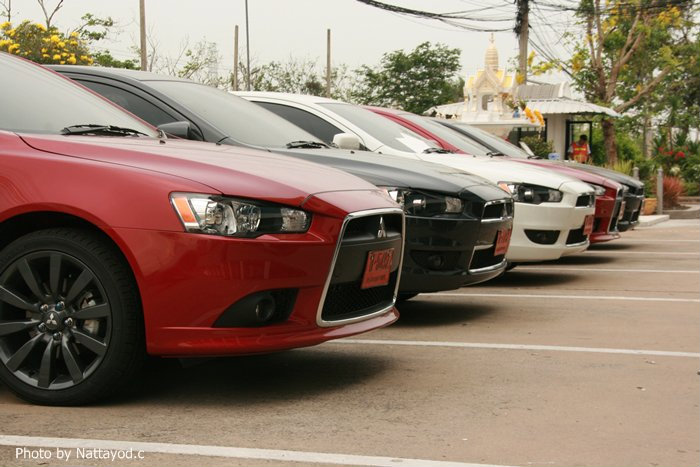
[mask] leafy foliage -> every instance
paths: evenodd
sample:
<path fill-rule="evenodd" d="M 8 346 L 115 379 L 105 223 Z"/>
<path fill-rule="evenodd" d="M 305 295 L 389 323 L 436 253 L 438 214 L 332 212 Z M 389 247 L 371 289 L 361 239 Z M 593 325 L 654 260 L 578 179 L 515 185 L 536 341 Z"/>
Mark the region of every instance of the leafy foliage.
<path fill-rule="evenodd" d="M 678 206 L 679 202 L 679 197 L 684 194 L 684 187 L 682 181 L 679 177 L 668 176 L 664 176 L 663 181 L 663 208 L 672 208 Z"/>
<path fill-rule="evenodd" d="M 546 159 L 550 153 L 554 152 L 553 150 L 553 146 L 551 141 L 547 141 L 543 138 L 539 136 L 534 135 L 532 136 L 526 136 L 521 138 L 521 141 L 528 145 L 536 156 L 541 157 Z"/>
<path fill-rule="evenodd" d="M 375 67 L 363 66 L 358 71 L 361 81 L 354 95 L 356 102 L 387 107 L 396 107 L 419 114 L 431 107 L 454 101 L 456 96 L 461 96 L 464 82 L 455 76 L 460 68 L 460 49 L 450 48 L 442 44 L 434 44 L 424 42 L 416 47 L 413 51 L 407 52 L 400 50 L 384 54 L 379 65 Z"/>
<path fill-rule="evenodd" d="M 61 32 L 55 27 L 47 28 L 43 25 L 25 20 L 15 27 L 9 22 L 1 23 L 0 28 L 0 50 L 23 57 L 38 63 L 49 64 L 92 64 L 93 62 L 87 43 L 81 38 L 79 33 L 75 31 L 67 35 Z"/>

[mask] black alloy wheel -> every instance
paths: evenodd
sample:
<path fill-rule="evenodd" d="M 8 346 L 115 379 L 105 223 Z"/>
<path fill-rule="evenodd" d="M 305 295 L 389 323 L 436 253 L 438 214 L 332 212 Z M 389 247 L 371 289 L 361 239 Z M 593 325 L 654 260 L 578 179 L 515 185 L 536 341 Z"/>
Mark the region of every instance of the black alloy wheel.
<path fill-rule="evenodd" d="M 121 386 L 117 380 L 133 370 L 143 352 L 140 310 L 131 275 L 111 245 L 95 234 L 69 229 L 53 229 L 33 233 L 19 239 L 0 252 L 0 376 L 12 390 L 25 399 L 42 404 L 71 405 L 86 403 L 114 392 L 113 386 Z M 130 331 L 132 335 L 124 335 L 124 331 Z"/>

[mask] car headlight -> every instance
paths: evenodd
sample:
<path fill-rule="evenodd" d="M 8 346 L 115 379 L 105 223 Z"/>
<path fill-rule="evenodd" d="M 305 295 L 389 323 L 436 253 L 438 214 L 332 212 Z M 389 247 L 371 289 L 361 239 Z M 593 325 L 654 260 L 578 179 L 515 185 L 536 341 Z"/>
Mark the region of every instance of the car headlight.
<path fill-rule="evenodd" d="M 463 212 L 465 205 L 463 201 L 459 198 L 433 193 L 425 193 L 417 191 L 398 188 L 385 188 L 390 197 L 399 204 L 407 215 L 427 217 L 443 214 L 459 214 Z"/>
<path fill-rule="evenodd" d="M 499 182 L 498 186 L 505 190 L 510 192 L 515 202 L 519 202 L 533 204 L 540 204 L 544 202 L 560 202 L 563 198 L 563 193 L 558 190 L 540 186 L 510 182 Z"/>
<path fill-rule="evenodd" d="M 253 237 L 268 233 L 301 233 L 308 230 L 310 223 L 311 215 L 302 210 L 262 202 L 202 194 L 182 193 L 172 193 L 171 202 L 184 226 L 186 231 L 190 232 L 235 237 Z"/>
<path fill-rule="evenodd" d="M 596 196 L 604 196 L 606 193 L 606 188 L 600 185 L 589 183 L 589 184 L 594 190 Z"/>

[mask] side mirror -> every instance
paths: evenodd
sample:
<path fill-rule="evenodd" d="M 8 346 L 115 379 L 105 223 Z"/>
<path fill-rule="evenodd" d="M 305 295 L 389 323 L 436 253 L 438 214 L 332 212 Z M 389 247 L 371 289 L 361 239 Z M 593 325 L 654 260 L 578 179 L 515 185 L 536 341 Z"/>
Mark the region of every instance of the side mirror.
<path fill-rule="evenodd" d="M 334 135 L 333 140 L 334 145 L 341 149 L 352 150 L 359 150 L 361 146 L 361 141 L 356 135 L 348 133 L 341 133 Z"/>
<path fill-rule="evenodd" d="M 165 133 L 169 136 L 185 139 L 199 141 L 203 141 L 204 138 L 200 130 L 194 126 L 190 121 L 175 121 L 158 125 L 157 128 Z"/>

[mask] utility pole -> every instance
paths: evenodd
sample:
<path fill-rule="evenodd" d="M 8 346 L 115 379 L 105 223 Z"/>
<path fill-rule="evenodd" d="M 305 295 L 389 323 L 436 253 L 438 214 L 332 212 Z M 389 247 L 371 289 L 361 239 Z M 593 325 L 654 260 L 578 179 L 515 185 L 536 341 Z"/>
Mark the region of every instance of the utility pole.
<path fill-rule="evenodd" d="M 327 28 L 327 55 L 326 78 L 326 97 L 329 98 L 331 97 L 331 30 Z"/>
<path fill-rule="evenodd" d="M 239 26 L 235 24 L 234 35 L 234 63 L 233 70 L 232 87 L 234 91 L 239 91 L 238 82 L 238 65 L 239 61 L 238 52 L 238 40 Z"/>
<path fill-rule="evenodd" d="M 528 50 L 529 28 L 529 0 L 516 0 L 517 8 L 517 16 L 514 31 L 519 39 L 519 58 L 518 75 L 521 81 L 518 83 L 523 85 L 527 84 L 527 68 Z"/>
<path fill-rule="evenodd" d="M 245 0 L 245 10 L 246 32 L 246 62 L 247 60 L 246 69 L 246 85 L 247 91 L 251 91 L 250 72 L 250 50 L 249 27 L 248 4 L 248 0 Z"/>
<path fill-rule="evenodd" d="M 147 71 L 147 55 L 146 34 L 145 11 L 145 0 L 139 0 L 140 16 L 140 46 L 141 66 L 141 70 Z"/>

